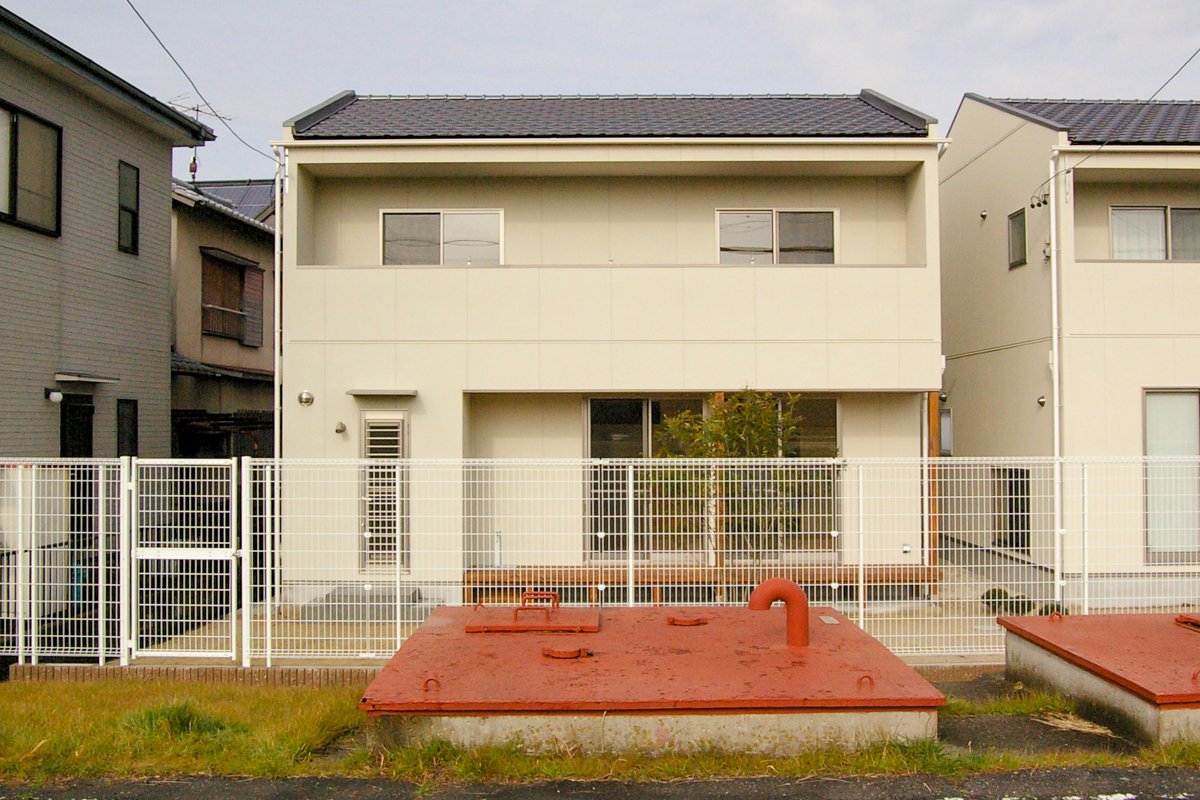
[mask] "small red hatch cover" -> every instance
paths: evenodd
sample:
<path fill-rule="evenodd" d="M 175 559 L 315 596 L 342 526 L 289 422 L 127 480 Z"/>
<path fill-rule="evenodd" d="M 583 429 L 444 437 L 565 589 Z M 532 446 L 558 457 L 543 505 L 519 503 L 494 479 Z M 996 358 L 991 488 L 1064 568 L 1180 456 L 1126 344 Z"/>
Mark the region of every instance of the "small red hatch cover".
<path fill-rule="evenodd" d="M 600 613 L 598 608 L 562 608 L 556 592 L 525 592 L 522 596 L 522 605 L 515 607 L 477 605 L 466 624 L 465 631 L 471 633 L 529 632 L 565 632 L 570 633 L 599 632 Z M 549 600 L 550 604 L 537 604 L 533 600 Z"/>

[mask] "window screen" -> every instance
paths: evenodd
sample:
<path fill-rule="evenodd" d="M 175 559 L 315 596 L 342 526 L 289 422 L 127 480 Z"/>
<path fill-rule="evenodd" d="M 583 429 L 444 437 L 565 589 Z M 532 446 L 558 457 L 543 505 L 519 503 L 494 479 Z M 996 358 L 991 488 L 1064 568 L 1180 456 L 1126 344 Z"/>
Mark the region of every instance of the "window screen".
<path fill-rule="evenodd" d="M 832 212 L 786 212 L 782 211 L 778 213 L 779 223 L 779 264 L 834 263 L 834 216 Z"/>
<path fill-rule="evenodd" d="M 1165 208 L 1112 208 L 1111 213 L 1112 237 L 1112 256 L 1114 260 L 1129 260 L 1140 261 L 1163 260 L 1167 257 L 1166 220 Z"/>
<path fill-rule="evenodd" d="M 1171 213 L 1171 258 L 1177 260 L 1200 260 L 1200 209 L 1180 209 L 1172 208 Z"/>
<path fill-rule="evenodd" d="M 441 249 L 440 245 L 441 229 L 440 214 L 436 213 L 384 214 L 384 253 L 383 263 L 391 265 L 436 265 L 441 263 Z"/>

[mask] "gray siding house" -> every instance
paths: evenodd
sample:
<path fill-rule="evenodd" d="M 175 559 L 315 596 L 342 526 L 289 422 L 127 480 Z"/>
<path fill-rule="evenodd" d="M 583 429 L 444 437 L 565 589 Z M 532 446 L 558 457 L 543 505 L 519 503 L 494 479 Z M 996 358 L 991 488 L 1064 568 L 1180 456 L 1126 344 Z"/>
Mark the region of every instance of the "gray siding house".
<path fill-rule="evenodd" d="M 215 138 L 210 129 L 174 111 L 8 11 L 0 8 L 0 450 L 9 457 L 169 455 L 171 382 L 170 342 L 171 148 L 200 145 Z"/>

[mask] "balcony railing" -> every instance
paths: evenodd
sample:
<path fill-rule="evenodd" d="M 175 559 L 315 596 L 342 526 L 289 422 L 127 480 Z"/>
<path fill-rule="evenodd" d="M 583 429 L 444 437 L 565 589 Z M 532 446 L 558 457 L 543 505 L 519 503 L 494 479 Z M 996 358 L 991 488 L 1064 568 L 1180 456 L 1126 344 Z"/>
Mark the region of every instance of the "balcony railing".
<path fill-rule="evenodd" d="M 243 338 L 246 316 L 244 312 L 209 304 L 202 304 L 202 332 L 208 335 L 239 340 Z"/>

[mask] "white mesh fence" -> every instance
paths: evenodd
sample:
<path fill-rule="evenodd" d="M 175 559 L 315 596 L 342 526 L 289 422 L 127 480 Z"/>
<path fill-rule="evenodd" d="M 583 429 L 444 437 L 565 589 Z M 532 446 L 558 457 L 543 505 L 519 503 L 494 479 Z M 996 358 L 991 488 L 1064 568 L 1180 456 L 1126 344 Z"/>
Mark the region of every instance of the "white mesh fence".
<path fill-rule="evenodd" d="M 524 591 L 555 591 L 565 605 L 744 605 L 751 589 L 767 577 L 785 577 L 803 586 L 813 604 L 835 606 L 900 655 L 1002 654 L 1001 614 L 1178 612 L 1200 602 L 1200 463 L 1195 459 L 1030 459 L 454 461 L 147 460 L 9 462 L 0 467 L 0 654 L 31 660 L 59 657 L 132 659 L 218 657 L 249 663 L 387 658 L 437 604 L 518 603 Z"/>

